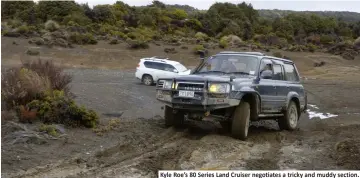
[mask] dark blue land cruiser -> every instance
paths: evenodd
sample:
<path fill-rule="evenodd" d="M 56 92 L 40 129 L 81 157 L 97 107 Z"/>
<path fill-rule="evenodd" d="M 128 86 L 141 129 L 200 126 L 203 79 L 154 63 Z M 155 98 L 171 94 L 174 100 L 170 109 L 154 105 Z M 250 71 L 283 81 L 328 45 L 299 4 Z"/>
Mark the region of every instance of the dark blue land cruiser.
<path fill-rule="evenodd" d="M 201 63 L 194 69 L 190 75 L 159 79 L 156 88 L 157 91 L 156 98 L 165 104 L 164 114 L 166 126 L 171 126 L 178 127 L 183 125 L 185 117 L 191 119 L 202 120 L 204 116 L 211 116 L 219 120 L 222 126 L 230 130 L 233 137 L 243 140 L 247 138 L 249 125 L 250 121 L 255 121 L 263 119 L 272 119 L 277 120 L 280 129 L 292 130 L 296 129 L 301 113 L 305 112 L 307 104 L 307 97 L 304 88 L 300 82 L 300 77 L 297 69 L 294 63 L 290 60 L 269 56 L 256 52 L 240 52 L 224 51 L 210 57 L 206 60 L 203 59 Z"/>

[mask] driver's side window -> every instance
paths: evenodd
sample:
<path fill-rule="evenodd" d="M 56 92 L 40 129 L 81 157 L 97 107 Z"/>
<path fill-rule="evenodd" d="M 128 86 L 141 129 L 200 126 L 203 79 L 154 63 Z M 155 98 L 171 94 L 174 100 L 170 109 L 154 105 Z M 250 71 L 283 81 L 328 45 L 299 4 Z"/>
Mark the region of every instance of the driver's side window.
<path fill-rule="evenodd" d="M 269 59 L 262 59 L 260 66 L 260 69 L 259 74 L 261 78 L 266 79 L 272 79 L 273 75 L 273 64 L 271 60 Z"/>

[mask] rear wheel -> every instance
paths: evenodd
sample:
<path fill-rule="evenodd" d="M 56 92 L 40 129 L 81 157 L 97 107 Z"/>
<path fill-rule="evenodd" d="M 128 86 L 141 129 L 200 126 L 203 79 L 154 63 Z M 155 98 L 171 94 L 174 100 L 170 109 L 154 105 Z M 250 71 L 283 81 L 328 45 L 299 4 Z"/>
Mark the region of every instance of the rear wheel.
<path fill-rule="evenodd" d="M 175 128 L 179 128 L 184 126 L 184 113 L 180 111 L 178 111 L 175 113 L 173 112 L 173 108 L 169 107 L 170 106 L 165 106 L 164 113 L 165 122 L 165 126 L 168 127 L 174 126 Z"/>
<path fill-rule="evenodd" d="M 248 102 L 242 101 L 240 103 L 235 110 L 233 115 L 233 119 L 231 125 L 231 133 L 233 137 L 241 140 L 245 140 L 247 139 L 250 122 L 250 105 Z"/>
<path fill-rule="evenodd" d="M 149 86 L 153 84 L 153 80 L 152 76 L 148 75 L 144 75 L 142 78 L 142 83 Z"/>
<path fill-rule="evenodd" d="M 299 114 L 298 108 L 295 102 L 291 100 L 286 111 L 283 117 L 279 118 L 278 123 L 280 129 L 283 130 L 295 130 L 297 126 L 299 118 Z"/>

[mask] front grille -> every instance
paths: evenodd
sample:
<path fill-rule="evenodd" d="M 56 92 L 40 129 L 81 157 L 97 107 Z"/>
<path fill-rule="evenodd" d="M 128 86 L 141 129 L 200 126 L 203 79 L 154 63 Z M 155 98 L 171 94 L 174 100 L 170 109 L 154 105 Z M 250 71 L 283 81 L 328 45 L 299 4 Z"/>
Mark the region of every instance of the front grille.
<path fill-rule="evenodd" d="M 182 90 L 195 91 L 199 91 L 199 92 L 203 91 L 204 87 L 204 83 L 200 83 L 184 82 L 178 82 L 177 85 L 177 90 Z"/>
<path fill-rule="evenodd" d="M 164 81 L 159 81 L 157 85 L 158 88 L 162 88 L 164 83 Z"/>

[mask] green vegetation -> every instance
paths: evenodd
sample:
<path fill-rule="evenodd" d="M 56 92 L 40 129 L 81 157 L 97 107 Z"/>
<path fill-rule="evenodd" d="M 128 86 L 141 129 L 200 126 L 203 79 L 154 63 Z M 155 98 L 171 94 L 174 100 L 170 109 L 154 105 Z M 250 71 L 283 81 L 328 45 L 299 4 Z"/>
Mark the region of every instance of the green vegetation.
<path fill-rule="evenodd" d="M 120 1 L 109 5 L 98 5 L 91 8 L 86 4 L 79 4 L 73 1 L 41 1 L 37 4 L 30 1 L 2 1 L 2 35 L 12 37 L 38 35 L 55 38 L 53 34 L 66 31 L 67 35 L 61 36 L 62 40 L 66 40 L 69 44 L 64 41 L 51 43 L 57 45 L 65 47 L 72 43 L 81 45 L 96 44 L 98 39 L 116 39 L 126 41 L 131 49 L 141 49 L 148 48 L 149 41 L 160 40 L 180 45 L 185 42 L 200 44 L 204 42 L 215 41 L 219 42 L 219 47 L 224 48 L 246 44 L 251 44 L 256 47 L 290 49 L 294 51 L 314 51 L 319 48 L 329 48 L 340 42 L 353 41 L 360 36 L 360 14 L 350 12 L 301 12 L 270 10 L 255 10 L 252 5 L 244 2 L 238 4 L 226 3 L 215 3 L 206 11 L 201 11 L 189 6 L 173 5 L 167 5 L 159 1 L 154 1 L 150 6 L 132 7 Z M 276 11 L 281 15 L 275 17 Z M 118 44 L 114 40 L 110 44 Z"/>

